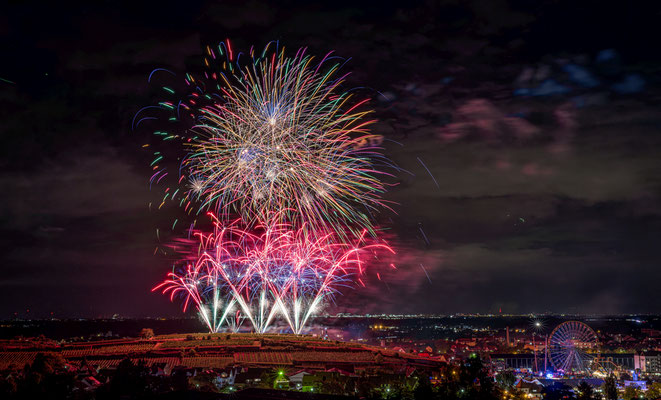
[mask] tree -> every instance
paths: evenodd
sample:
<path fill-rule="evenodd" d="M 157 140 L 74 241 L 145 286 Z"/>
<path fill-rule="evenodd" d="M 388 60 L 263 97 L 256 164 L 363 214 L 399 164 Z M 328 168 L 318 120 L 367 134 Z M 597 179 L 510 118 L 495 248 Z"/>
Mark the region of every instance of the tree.
<path fill-rule="evenodd" d="M 500 372 L 496 377 L 496 380 L 499 386 L 504 389 L 509 389 L 513 386 L 516 381 L 516 377 L 514 375 L 511 371 Z"/>
<path fill-rule="evenodd" d="M 358 397 L 363 398 L 368 398 L 372 397 L 372 393 L 374 390 L 374 388 L 368 377 L 360 377 L 356 382 L 356 390 Z"/>
<path fill-rule="evenodd" d="M 385 400 L 410 400 L 410 392 L 406 393 L 403 388 L 400 384 L 391 384 L 381 388 L 381 398 Z"/>
<path fill-rule="evenodd" d="M 581 381 L 578 386 L 577 388 L 578 394 L 577 399 L 580 400 L 594 400 L 594 393 L 593 389 L 587 382 L 583 381 Z"/>
<path fill-rule="evenodd" d="M 353 379 L 347 379 L 345 383 L 344 388 L 344 392 L 350 395 L 354 395 L 355 394 L 357 390 L 356 385 L 356 381 Z"/>
<path fill-rule="evenodd" d="M 474 353 L 469 356 L 460 369 L 458 382 L 460 386 L 459 393 L 459 397 L 474 399 L 492 399 L 495 391 L 493 380 L 489 375 L 479 355 Z"/>
<path fill-rule="evenodd" d="M 646 394 L 646 398 L 651 399 L 656 399 L 661 398 L 661 383 L 657 382 L 655 382 L 648 386 L 648 388 Z"/>
<path fill-rule="evenodd" d="M 97 397 L 101 399 L 104 398 L 115 398 L 123 396 L 131 396 L 140 397 L 148 392 L 148 371 L 144 363 L 134 364 L 128 357 L 119 363 L 108 385 L 104 386 L 99 392 Z"/>
<path fill-rule="evenodd" d="M 185 369 L 178 368 L 173 370 L 168 381 L 170 387 L 172 391 L 184 391 L 189 389 L 188 377 Z"/>
<path fill-rule="evenodd" d="M 23 372 L 23 378 L 17 381 L 16 391 L 20 398 L 35 398 L 46 399 L 65 398 L 73 390 L 74 380 L 74 376 L 65 369 L 65 361 L 60 353 L 38 353 L 31 365 L 25 365 Z"/>
<path fill-rule="evenodd" d="M 320 392 L 327 394 L 336 395 L 344 395 L 344 386 L 338 381 L 333 379 L 331 380 L 322 381 L 321 385 Z"/>
<path fill-rule="evenodd" d="M 0 397 L 5 398 L 11 398 L 16 394 L 18 387 L 15 378 L 11 374 L 7 375 L 3 373 L 0 377 Z"/>
<path fill-rule="evenodd" d="M 31 371 L 34 373 L 38 373 L 43 375 L 55 373 L 58 370 L 62 369 L 65 364 L 65 360 L 60 353 L 38 353 L 35 358 L 31 366 Z"/>
<path fill-rule="evenodd" d="M 145 339 L 150 339 L 154 337 L 155 335 L 153 329 L 149 328 L 143 328 L 140 333 L 140 338 Z"/>
<path fill-rule="evenodd" d="M 415 400 L 428 400 L 433 398 L 434 396 L 433 390 L 428 377 L 420 376 L 416 385 L 413 391 L 413 396 Z"/>
<path fill-rule="evenodd" d="M 617 400 L 618 396 L 617 390 L 614 377 L 611 375 L 605 379 L 602 391 L 603 391 L 606 400 Z"/>
<path fill-rule="evenodd" d="M 636 387 L 632 386 L 627 386 L 624 391 L 623 395 L 623 399 L 626 400 L 634 400 L 639 398 L 640 397 L 640 393 L 638 389 Z"/>

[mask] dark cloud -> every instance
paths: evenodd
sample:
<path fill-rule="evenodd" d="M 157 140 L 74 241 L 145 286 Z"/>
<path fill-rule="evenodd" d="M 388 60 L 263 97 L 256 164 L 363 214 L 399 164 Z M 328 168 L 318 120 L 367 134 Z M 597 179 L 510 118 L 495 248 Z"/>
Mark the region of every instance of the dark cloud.
<path fill-rule="evenodd" d="M 169 205 L 159 212 L 148 211 L 159 195 L 149 191 L 150 153 L 140 148 L 149 139 L 143 130 L 131 131 L 134 113 L 154 100 L 146 78 L 154 68 L 167 68 L 178 74 L 200 68 L 203 46 L 230 37 L 239 49 L 278 40 L 289 49 L 308 45 L 312 54 L 324 55 L 331 50 L 349 59 L 350 83 L 372 97 L 379 123 L 373 129 L 384 136 L 387 155 L 403 169 L 386 199 L 396 202 L 396 214 L 385 212 L 379 217 L 397 256 L 376 260 L 364 278 L 367 286 L 345 291 L 329 309 L 362 312 L 416 312 L 443 313 L 481 311 L 534 312 L 656 312 L 661 306 L 655 282 L 660 279 L 656 238 L 661 232 L 660 113 L 658 109 L 658 56 L 641 44 L 653 36 L 652 11 L 640 8 L 625 22 L 611 6 L 575 10 L 572 2 L 544 1 L 530 8 L 511 1 L 433 1 L 422 5 L 385 4 L 367 9 L 346 1 L 327 6 L 295 2 L 276 5 L 254 1 L 244 4 L 160 2 L 125 5 L 94 4 L 72 9 L 14 3 L 0 19 L 0 30 L 5 38 L 0 87 L 3 145 L 0 151 L 0 230 L 3 236 L 0 317 L 30 309 L 32 315 L 166 315 L 178 313 L 178 306 L 149 291 L 169 268 L 170 259 L 154 249 L 168 238 L 167 228 L 177 210 Z M 599 72 L 592 62 L 599 50 L 613 47 L 619 51 L 626 69 L 645 76 L 646 92 L 622 97 L 608 88 L 619 76 L 600 76 L 603 85 L 589 90 L 571 81 L 562 67 L 571 61 Z M 573 91 L 561 96 L 516 97 L 513 90 L 550 77 Z M 586 15 L 600 20 L 584 35 Z M 153 230 L 162 227 L 160 244 Z"/>

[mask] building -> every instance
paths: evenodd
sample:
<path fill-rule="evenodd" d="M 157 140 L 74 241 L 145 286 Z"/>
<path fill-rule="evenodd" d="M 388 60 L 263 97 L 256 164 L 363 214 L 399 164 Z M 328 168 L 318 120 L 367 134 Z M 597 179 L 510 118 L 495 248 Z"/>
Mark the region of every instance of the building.
<path fill-rule="evenodd" d="M 661 351 L 648 351 L 640 354 L 634 355 L 634 366 L 636 370 L 640 371 L 640 373 L 654 375 L 661 375 Z"/>
<path fill-rule="evenodd" d="M 523 393 L 526 397 L 532 399 L 537 400 L 541 400 L 543 396 L 542 395 L 542 391 L 544 387 L 538 380 L 527 381 L 521 378 L 515 385 L 516 389 Z"/>

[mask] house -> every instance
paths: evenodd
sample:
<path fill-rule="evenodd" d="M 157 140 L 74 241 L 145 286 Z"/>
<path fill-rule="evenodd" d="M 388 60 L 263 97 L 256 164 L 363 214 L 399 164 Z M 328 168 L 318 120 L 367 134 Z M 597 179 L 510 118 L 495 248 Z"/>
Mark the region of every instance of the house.
<path fill-rule="evenodd" d="M 520 379 L 515 385 L 515 388 L 523 393 L 527 397 L 533 399 L 538 400 L 542 399 L 542 390 L 544 387 L 540 382 L 540 381 L 536 379 L 531 381 L 525 381 L 524 379 Z"/>
<path fill-rule="evenodd" d="M 308 375 L 311 375 L 311 373 L 303 369 L 296 372 L 287 376 L 291 385 L 295 387 L 300 389 L 302 386 L 304 377 Z"/>

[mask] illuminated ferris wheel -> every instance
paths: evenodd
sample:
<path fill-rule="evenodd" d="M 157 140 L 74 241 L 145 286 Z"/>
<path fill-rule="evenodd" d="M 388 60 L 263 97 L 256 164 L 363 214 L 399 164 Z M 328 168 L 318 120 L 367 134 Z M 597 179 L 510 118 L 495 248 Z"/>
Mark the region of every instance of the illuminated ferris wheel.
<path fill-rule="evenodd" d="M 548 354 L 551 361 L 556 370 L 571 373 L 589 372 L 594 357 L 598 356 L 597 351 L 598 340 L 595 332 L 587 324 L 577 321 L 566 321 L 557 326 L 551 333 L 548 340 Z"/>

